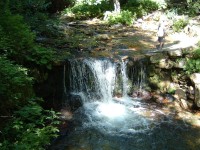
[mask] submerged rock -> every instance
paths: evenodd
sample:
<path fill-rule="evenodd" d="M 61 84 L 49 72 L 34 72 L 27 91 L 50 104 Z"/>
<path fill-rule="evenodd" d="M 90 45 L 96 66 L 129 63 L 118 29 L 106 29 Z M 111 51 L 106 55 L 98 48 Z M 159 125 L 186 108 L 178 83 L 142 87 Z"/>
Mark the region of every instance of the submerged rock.
<path fill-rule="evenodd" d="M 150 92 L 143 90 L 137 90 L 133 92 L 132 95 L 133 98 L 139 98 L 143 100 L 150 100 L 151 98 L 152 97 Z"/>

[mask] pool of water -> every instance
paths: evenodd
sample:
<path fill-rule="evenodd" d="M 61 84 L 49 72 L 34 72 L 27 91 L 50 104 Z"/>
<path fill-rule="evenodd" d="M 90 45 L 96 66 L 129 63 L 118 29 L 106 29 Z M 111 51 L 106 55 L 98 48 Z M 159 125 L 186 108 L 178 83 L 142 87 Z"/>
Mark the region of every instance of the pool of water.
<path fill-rule="evenodd" d="M 162 107 L 158 107 L 157 104 L 144 102 L 138 99 L 123 98 L 121 99 L 114 99 L 108 103 L 102 102 L 98 102 L 86 103 L 74 113 L 72 122 L 73 126 L 70 131 L 63 136 L 57 139 L 49 149 L 58 150 L 191 150 L 195 150 L 199 148 L 200 144 L 200 131 L 188 124 L 181 120 L 176 119 L 176 112 L 172 110 L 165 111 Z"/>

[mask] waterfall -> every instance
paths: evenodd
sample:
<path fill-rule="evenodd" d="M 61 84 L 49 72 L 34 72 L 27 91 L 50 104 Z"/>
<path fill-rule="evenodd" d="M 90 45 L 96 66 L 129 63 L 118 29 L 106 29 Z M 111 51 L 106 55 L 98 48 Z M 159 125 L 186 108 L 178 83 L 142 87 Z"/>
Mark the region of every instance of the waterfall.
<path fill-rule="evenodd" d="M 108 102 L 112 100 L 116 93 L 124 97 L 128 97 L 128 94 L 131 88 L 133 89 L 137 88 L 137 90 L 142 88 L 145 82 L 145 67 L 142 65 L 138 65 L 134 66 L 128 71 L 127 65 L 128 61 L 119 60 L 118 62 L 114 62 L 109 59 L 99 59 L 87 58 L 89 59 L 69 60 L 70 66 L 70 73 L 68 74 L 70 83 L 70 87 L 69 90 L 70 94 L 80 96 L 83 102 L 92 102 L 99 101 Z M 130 87 L 134 85 L 134 88 Z"/>
<path fill-rule="evenodd" d="M 115 64 L 108 60 L 87 59 L 83 59 L 85 60 L 74 60 L 70 61 L 71 68 L 70 77 L 70 92 L 73 94 L 82 95 L 83 99 L 83 101 L 94 101 L 99 100 L 104 101 L 108 101 L 112 99 L 113 92 L 115 79 L 116 75 L 116 68 Z"/>
<path fill-rule="evenodd" d="M 111 61 L 107 60 L 98 60 L 90 59 L 92 60 L 86 59 L 85 62 L 89 67 L 91 70 L 94 76 L 95 81 L 97 88 L 98 95 L 100 95 L 102 99 L 102 101 L 106 101 L 104 102 L 111 100 L 113 95 L 114 83 L 116 75 L 116 68 L 114 64 Z"/>
<path fill-rule="evenodd" d="M 127 64 L 128 61 L 122 61 L 121 63 L 121 67 L 122 81 L 122 95 L 123 97 L 127 97 L 129 95 L 127 95 L 129 88 L 129 86 L 127 74 L 127 66 L 126 68 Z"/>
<path fill-rule="evenodd" d="M 146 78 L 147 80 L 146 75 L 147 75 L 146 66 L 143 61 L 137 61 L 139 62 L 135 62 L 134 66 L 130 68 L 129 69 L 129 77 L 132 82 L 132 89 L 137 91 L 141 91 L 144 87 L 146 83 Z"/>

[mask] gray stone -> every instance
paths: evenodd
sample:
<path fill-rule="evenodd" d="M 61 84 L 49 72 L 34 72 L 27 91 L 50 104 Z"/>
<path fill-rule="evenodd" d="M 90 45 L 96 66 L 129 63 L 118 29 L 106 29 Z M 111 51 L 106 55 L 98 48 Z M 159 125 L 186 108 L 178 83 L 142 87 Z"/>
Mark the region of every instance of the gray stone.
<path fill-rule="evenodd" d="M 188 109 L 188 105 L 186 100 L 184 99 L 180 99 L 180 104 L 183 109 Z"/>
<path fill-rule="evenodd" d="M 200 73 L 195 73 L 191 75 L 190 78 L 192 82 L 194 85 L 194 91 L 195 91 L 194 93 L 195 97 L 194 95 L 195 99 L 194 100 L 196 105 L 199 107 L 200 107 Z"/>
<path fill-rule="evenodd" d="M 159 61 L 158 67 L 160 68 L 169 69 L 171 69 L 173 66 L 173 62 L 170 60 L 166 58 L 162 59 Z"/>
<path fill-rule="evenodd" d="M 186 92 L 182 89 L 180 88 L 175 91 L 175 95 L 176 95 L 178 99 L 186 99 Z"/>
<path fill-rule="evenodd" d="M 181 57 L 183 54 L 182 49 L 176 49 L 178 50 L 168 51 L 169 56 L 174 57 Z"/>
<path fill-rule="evenodd" d="M 96 39 L 99 40 L 111 40 L 112 38 L 107 34 L 100 34 L 96 36 Z"/>
<path fill-rule="evenodd" d="M 183 60 L 178 61 L 174 63 L 174 67 L 177 68 L 183 69 L 185 67 L 186 61 L 182 59 Z"/>
<path fill-rule="evenodd" d="M 195 84 L 195 103 L 199 108 L 200 106 L 200 84 Z"/>
<path fill-rule="evenodd" d="M 195 84 L 200 84 L 200 73 L 195 73 L 191 75 L 190 78 L 194 85 Z"/>

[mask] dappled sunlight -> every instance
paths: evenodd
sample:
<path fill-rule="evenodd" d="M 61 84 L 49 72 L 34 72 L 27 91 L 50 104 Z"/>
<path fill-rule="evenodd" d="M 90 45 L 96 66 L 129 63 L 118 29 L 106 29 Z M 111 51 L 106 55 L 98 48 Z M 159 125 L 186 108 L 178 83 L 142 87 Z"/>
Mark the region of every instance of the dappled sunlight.
<path fill-rule="evenodd" d="M 171 41 L 176 41 L 170 45 L 172 46 L 165 47 L 172 50 L 174 49 L 185 48 L 191 47 L 197 44 L 200 39 L 200 38 L 195 37 L 191 37 L 187 35 L 184 33 L 174 33 L 176 34 L 169 35 L 168 39 L 171 39 Z"/>

